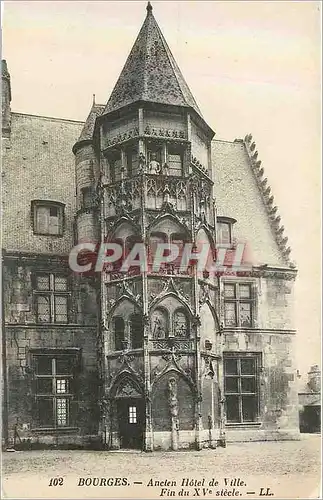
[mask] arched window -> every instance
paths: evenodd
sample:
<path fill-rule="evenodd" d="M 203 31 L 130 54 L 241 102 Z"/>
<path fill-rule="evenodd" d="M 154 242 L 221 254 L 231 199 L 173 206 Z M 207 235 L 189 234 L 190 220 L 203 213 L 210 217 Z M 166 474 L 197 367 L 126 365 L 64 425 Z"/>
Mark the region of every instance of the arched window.
<path fill-rule="evenodd" d="M 185 241 L 187 239 L 184 234 L 177 233 L 173 233 L 171 236 L 171 243 L 177 246 L 178 250 L 178 255 L 176 259 L 174 260 L 172 264 L 173 264 L 175 268 L 179 268 L 181 264 L 183 256 Z"/>
<path fill-rule="evenodd" d="M 173 317 L 173 327 L 174 337 L 185 338 L 188 336 L 188 323 L 187 316 L 185 312 L 181 310 L 176 310 Z"/>
<path fill-rule="evenodd" d="M 131 341 L 131 345 L 133 349 L 141 348 L 143 344 L 143 326 L 142 315 L 140 314 L 132 314 L 130 318 L 130 325 Z"/>
<path fill-rule="evenodd" d="M 167 235 L 161 232 L 152 232 L 149 238 L 149 259 L 150 263 L 154 263 L 154 261 L 157 249 L 159 244 L 163 244 L 167 243 Z"/>
<path fill-rule="evenodd" d="M 161 308 L 157 308 L 153 313 L 151 319 L 151 325 L 152 337 L 155 339 L 165 339 L 168 335 L 168 316 L 166 310 Z"/>
<path fill-rule="evenodd" d="M 119 271 L 122 266 L 124 257 L 124 242 L 122 238 L 114 238 L 112 242 L 119 246 L 122 250 L 122 254 L 120 258 L 112 263 L 114 272 L 115 271 Z"/>
<path fill-rule="evenodd" d="M 115 317 L 114 320 L 114 330 L 115 346 L 115 350 L 123 350 L 124 346 L 125 336 L 125 323 L 122 317 Z"/>

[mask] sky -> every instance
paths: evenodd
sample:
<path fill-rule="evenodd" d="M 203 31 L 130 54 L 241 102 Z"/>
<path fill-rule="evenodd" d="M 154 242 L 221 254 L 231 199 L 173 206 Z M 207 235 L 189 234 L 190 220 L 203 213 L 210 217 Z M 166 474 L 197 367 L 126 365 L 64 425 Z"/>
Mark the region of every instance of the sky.
<path fill-rule="evenodd" d="M 153 13 L 190 88 L 206 120 L 216 133 L 216 139 L 233 140 L 252 133 L 279 211 L 298 271 L 295 314 L 298 333 L 297 354 L 299 371 L 305 375 L 312 363 L 320 364 L 321 320 L 321 62 L 321 2 L 269 2 L 263 1 L 207 2 L 153 1 Z M 3 2 L 3 42 L 2 55 L 7 61 L 12 83 L 12 111 L 80 120 L 86 119 L 95 93 L 97 103 L 106 103 L 124 64 L 146 15 L 146 2 L 92 1 L 72 1 L 21 1 Z"/>

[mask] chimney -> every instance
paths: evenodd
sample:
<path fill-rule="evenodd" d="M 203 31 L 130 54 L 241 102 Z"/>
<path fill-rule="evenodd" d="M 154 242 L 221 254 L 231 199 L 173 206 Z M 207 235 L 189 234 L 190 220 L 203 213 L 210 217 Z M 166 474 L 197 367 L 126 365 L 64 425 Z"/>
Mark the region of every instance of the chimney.
<path fill-rule="evenodd" d="M 11 111 L 10 107 L 11 97 L 11 90 L 10 75 L 8 71 L 7 64 L 6 60 L 2 60 L 1 66 L 2 68 L 2 134 L 3 138 L 9 138 L 11 130 Z"/>

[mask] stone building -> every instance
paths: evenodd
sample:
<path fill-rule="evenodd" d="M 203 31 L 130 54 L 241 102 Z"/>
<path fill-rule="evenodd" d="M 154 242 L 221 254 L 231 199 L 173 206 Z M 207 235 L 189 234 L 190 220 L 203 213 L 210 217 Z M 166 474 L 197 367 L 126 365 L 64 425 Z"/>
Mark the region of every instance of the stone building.
<path fill-rule="evenodd" d="M 318 365 L 312 365 L 307 375 L 308 379 L 305 384 L 300 375 L 299 388 L 299 410 L 300 432 L 305 433 L 319 433 L 321 430 L 321 371 Z"/>
<path fill-rule="evenodd" d="M 111 448 L 141 448 L 146 450 L 214 447 L 232 441 L 298 438 L 298 402 L 293 351 L 295 331 L 292 319 L 293 288 L 296 272 L 273 197 L 251 135 L 231 142 L 215 139 L 185 81 L 162 34 L 148 2 L 146 18 L 106 106 L 94 103 L 85 122 L 10 112 L 11 86 L 6 61 L 2 63 L 3 199 L 3 314 L 4 438 L 8 446 L 79 446 Z M 97 244 L 111 241 L 122 247 L 122 257 L 99 271 L 72 272 L 68 257 L 75 244 Z M 153 260 L 159 246 L 172 243 L 182 250 L 188 243 L 196 254 L 208 246 L 210 261 L 225 264 L 214 272 L 199 269 L 193 257 L 185 270 L 177 258 L 156 270 Z M 148 264 L 145 270 L 133 266 L 125 273 L 120 265 L 140 241 L 147 250 Z M 90 264 L 95 254 L 89 245 L 78 265 Z M 243 267 L 235 265 L 242 245 Z"/>

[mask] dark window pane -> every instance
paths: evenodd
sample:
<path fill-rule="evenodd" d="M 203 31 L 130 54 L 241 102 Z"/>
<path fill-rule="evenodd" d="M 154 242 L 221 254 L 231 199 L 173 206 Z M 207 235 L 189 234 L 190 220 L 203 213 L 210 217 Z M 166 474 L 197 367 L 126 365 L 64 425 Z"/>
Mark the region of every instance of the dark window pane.
<path fill-rule="evenodd" d="M 52 373 L 52 358 L 51 358 L 47 356 L 37 356 L 36 359 L 36 374 L 39 375 L 51 375 Z"/>
<path fill-rule="evenodd" d="M 239 290 L 240 298 L 244 298 L 246 299 L 251 298 L 251 285 L 247 284 L 248 285 L 244 284 L 239 286 Z"/>
<path fill-rule="evenodd" d="M 143 333 L 143 326 L 142 319 L 141 315 L 137 314 L 135 314 L 131 316 L 131 334 L 132 348 L 136 349 L 142 347 Z"/>
<path fill-rule="evenodd" d="M 247 422 L 250 421 L 255 421 L 257 416 L 257 400 L 255 396 L 244 396 L 246 395 L 242 396 L 242 406 L 243 420 Z"/>
<path fill-rule="evenodd" d="M 241 366 L 241 374 L 244 375 L 251 375 L 255 374 L 255 359 L 253 358 L 246 358 L 240 360 Z"/>
<path fill-rule="evenodd" d="M 37 378 L 37 394 L 48 394 L 52 393 L 52 379 L 50 378 Z"/>
<path fill-rule="evenodd" d="M 225 325 L 228 326 L 236 326 L 237 322 L 236 317 L 236 307 L 235 303 L 231 302 L 225 302 L 224 306 L 225 310 Z"/>
<path fill-rule="evenodd" d="M 56 374 L 59 375 L 72 374 L 73 368 L 73 361 L 71 357 L 69 356 L 60 356 L 62 357 L 58 357 L 55 359 L 56 367 Z"/>
<path fill-rule="evenodd" d="M 242 377 L 241 380 L 241 391 L 244 392 L 248 392 L 255 393 L 256 389 L 256 387 L 255 378 L 248 378 Z"/>
<path fill-rule="evenodd" d="M 251 304 L 249 303 L 245 303 L 241 302 L 240 305 L 240 319 L 241 325 L 242 327 L 246 327 L 251 326 Z"/>
<path fill-rule="evenodd" d="M 227 358 L 229 359 L 225 359 L 225 374 L 229 374 L 234 375 L 238 373 L 237 363 L 237 359 L 233 359 Z"/>
<path fill-rule="evenodd" d="M 122 350 L 123 348 L 124 336 L 124 332 L 125 326 L 123 318 L 117 316 L 114 320 L 115 338 L 115 350 Z"/>
<path fill-rule="evenodd" d="M 226 377 L 225 380 L 225 392 L 229 392 L 238 393 L 238 378 L 232 377 Z"/>
<path fill-rule="evenodd" d="M 46 296 L 36 296 L 36 303 L 37 317 L 37 321 L 43 323 L 49 323 L 51 319 L 50 316 L 50 298 Z"/>
<path fill-rule="evenodd" d="M 51 207 L 49 208 L 50 214 L 50 216 L 53 217 L 58 217 L 58 208 L 56 207 Z"/>
<path fill-rule="evenodd" d="M 240 422 L 239 409 L 239 396 L 226 396 L 226 411 L 227 421 L 230 422 Z"/>
<path fill-rule="evenodd" d="M 38 417 L 38 421 L 40 426 L 49 427 L 53 427 L 54 423 L 53 418 L 53 399 L 42 398 L 38 398 L 37 403 Z"/>

